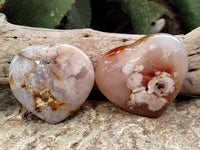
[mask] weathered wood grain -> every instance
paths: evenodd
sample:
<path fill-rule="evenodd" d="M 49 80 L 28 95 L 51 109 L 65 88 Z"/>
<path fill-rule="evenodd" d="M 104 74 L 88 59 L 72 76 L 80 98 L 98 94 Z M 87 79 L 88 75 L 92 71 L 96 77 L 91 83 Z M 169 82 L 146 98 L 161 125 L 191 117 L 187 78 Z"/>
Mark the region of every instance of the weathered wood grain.
<path fill-rule="evenodd" d="M 59 30 L 49 29 L 35 28 L 16 25 L 11 24 L 7 22 L 4 14 L 0 14 L 0 84 L 8 84 L 8 76 L 9 64 L 12 59 L 14 55 L 27 46 L 40 44 L 45 45 L 52 45 L 58 43 L 67 43 L 76 46 L 84 51 L 89 57 L 93 63 L 95 68 L 98 59 L 107 51 L 115 47 L 132 43 L 144 35 L 119 34 L 111 33 L 106 33 L 97 31 L 90 29 L 66 30 Z M 187 50 L 189 63 L 189 67 L 187 76 L 182 88 L 181 94 L 194 95 L 200 95 L 200 27 L 185 35 L 176 35 L 184 44 Z"/>

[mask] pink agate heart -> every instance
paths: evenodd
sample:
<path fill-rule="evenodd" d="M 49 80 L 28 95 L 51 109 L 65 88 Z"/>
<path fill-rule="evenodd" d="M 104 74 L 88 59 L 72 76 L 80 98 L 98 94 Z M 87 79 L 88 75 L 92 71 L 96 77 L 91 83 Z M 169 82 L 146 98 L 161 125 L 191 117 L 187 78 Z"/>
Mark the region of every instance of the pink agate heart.
<path fill-rule="evenodd" d="M 140 39 L 131 45 L 122 46 L 114 49 L 106 53 L 98 62 L 96 69 L 95 75 L 97 84 L 101 92 L 112 102 L 123 109 L 129 112 L 140 115 L 144 116 L 153 117 L 159 117 L 167 108 L 173 101 L 177 95 L 181 87 L 187 72 L 187 68 L 188 64 L 187 59 L 187 55 L 183 45 L 177 38 L 171 35 L 167 34 L 153 34 L 155 35 L 146 36 Z"/>
<path fill-rule="evenodd" d="M 91 62 L 87 56 L 79 49 L 73 46 L 66 44 L 60 44 L 52 46 L 31 46 L 23 50 L 18 54 L 14 57 L 10 65 L 9 71 L 10 85 L 13 92 L 16 98 L 28 109 L 36 115 L 42 119 L 50 123 L 56 123 L 61 121 L 78 109 L 84 102 L 88 96 L 93 86 L 94 80 L 94 71 L 93 66 Z"/>

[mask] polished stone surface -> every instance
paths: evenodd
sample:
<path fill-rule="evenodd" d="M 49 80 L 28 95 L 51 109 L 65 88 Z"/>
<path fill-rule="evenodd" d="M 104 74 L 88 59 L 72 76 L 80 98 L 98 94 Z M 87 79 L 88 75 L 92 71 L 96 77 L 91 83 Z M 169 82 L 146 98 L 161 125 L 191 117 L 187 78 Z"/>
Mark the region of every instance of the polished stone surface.
<path fill-rule="evenodd" d="M 72 45 L 66 44 L 58 44 L 49 46 L 43 45 L 38 45 L 30 46 L 24 49 L 13 58 L 10 64 L 9 71 L 9 76 L 10 86 L 14 95 L 19 101 L 19 102 L 34 114 L 40 118 L 50 123 L 58 123 L 66 118 L 74 112 L 83 104 L 90 93 L 93 87 L 94 81 L 94 69 L 92 63 L 88 57 L 83 51 Z"/>
<path fill-rule="evenodd" d="M 100 90 L 106 97 L 110 101 L 126 111 L 139 115 L 149 117 L 159 117 L 168 107 L 172 103 L 179 92 L 185 79 L 188 68 L 188 63 L 187 54 L 183 44 L 179 39 L 172 35 L 164 33 L 154 34 L 145 36 L 139 39 L 133 43 L 129 45 L 125 45 L 112 49 L 104 54 L 99 60 L 95 69 L 95 76 L 96 82 Z"/>
<path fill-rule="evenodd" d="M 43 121 L 24 108 L 16 99 L 13 95 L 8 85 L 0 85 L 0 145 L 1 145 L 0 149 L 5 150 L 31 149 L 44 150 L 50 150 L 59 149 L 66 150 L 70 149 L 75 150 L 86 150 L 90 149 L 97 150 L 148 150 L 152 149 L 161 150 L 200 150 L 200 99 L 194 98 L 179 97 L 176 101 L 172 103 L 165 113 L 160 118 L 154 119 L 137 116 L 122 110 L 106 100 L 102 100 L 105 98 L 97 93 L 93 93 L 83 106 L 72 116 L 62 122 L 55 125 L 49 124 Z"/>

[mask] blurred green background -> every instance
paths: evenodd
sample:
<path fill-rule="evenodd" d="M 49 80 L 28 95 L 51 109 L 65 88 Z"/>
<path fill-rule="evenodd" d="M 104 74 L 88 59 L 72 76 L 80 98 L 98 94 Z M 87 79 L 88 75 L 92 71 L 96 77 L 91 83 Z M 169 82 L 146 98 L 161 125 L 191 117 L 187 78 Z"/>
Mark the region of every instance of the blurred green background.
<path fill-rule="evenodd" d="M 8 21 L 14 24 L 29 26 L 34 27 L 65 29 L 71 29 L 90 28 L 107 32 L 129 33 L 142 34 L 147 34 L 159 32 L 167 32 L 173 34 L 177 34 L 186 33 L 200 26 L 200 0 L 128 0 L 50 0 L 0 0 L 0 12 L 6 14 Z"/>

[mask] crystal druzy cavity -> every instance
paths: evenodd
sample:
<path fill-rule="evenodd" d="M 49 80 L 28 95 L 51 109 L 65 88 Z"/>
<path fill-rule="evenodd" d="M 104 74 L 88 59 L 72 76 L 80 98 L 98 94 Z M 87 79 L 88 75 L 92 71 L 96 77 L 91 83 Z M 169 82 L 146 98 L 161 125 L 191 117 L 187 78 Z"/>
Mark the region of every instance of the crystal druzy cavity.
<path fill-rule="evenodd" d="M 97 65 L 95 74 L 96 78 L 96 82 L 98 86 L 101 91 L 109 100 L 123 109 L 132 113 L 144 116 L 153 117 L 159 117 L 166 109 L 170 105 L 177 95 L 181 87 L 183 81 L 186 75 L 188 65 L 186 52 L 182 43 L 175 37 L 171 35 L 167 34 L 153 34 L 155 35 L 146 36 L 140 39 L 131 45 L 123 46 L 116 48 L 108 52 L 99 60 Z"/>
<path fill-rule="evenodd" d="M 50 123 L 56 123 L 61 121 L 78 109 L 84 102 L 88 96 L 93 86 L 94 80 L 94 72 L 92 63 L 89 59 L 82 51 L 75 47 L 67 44 L 59 44 L 52 46 L 31 46 L 23 50 L 18 54 L 14 57 L 10 65 L 9 73 L 10 83 L 11 88 L 16 98 L 28 109 L 36 115 L 42 119 Z"/>

